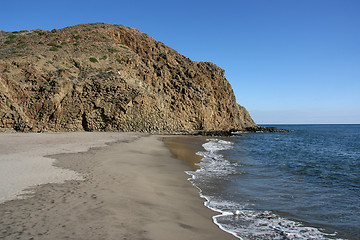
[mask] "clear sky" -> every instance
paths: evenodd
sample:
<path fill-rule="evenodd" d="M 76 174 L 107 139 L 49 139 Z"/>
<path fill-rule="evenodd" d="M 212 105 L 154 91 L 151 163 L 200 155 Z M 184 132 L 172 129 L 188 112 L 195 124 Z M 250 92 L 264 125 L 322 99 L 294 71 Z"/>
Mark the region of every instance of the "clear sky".
<path fill-rule="evenodd" d="M 20 0 L 14 1 L 6 0 L 1 3 L 0 30 L 6 31 L 61 28 L 81 23 L 102 22 L 121 24 L 139 29 L 195 61 L 210 61 L 225 69 L 227 78 L 233 87 L 238 103 L 245 106 L 257 123 L 360 123 L 360 0 L 224 0 L 220 1 L 202 0 L 164 1 L 160 0 L 134 1 L 104 0 L 100 1 L 86 0 L 38 1 Z"/>

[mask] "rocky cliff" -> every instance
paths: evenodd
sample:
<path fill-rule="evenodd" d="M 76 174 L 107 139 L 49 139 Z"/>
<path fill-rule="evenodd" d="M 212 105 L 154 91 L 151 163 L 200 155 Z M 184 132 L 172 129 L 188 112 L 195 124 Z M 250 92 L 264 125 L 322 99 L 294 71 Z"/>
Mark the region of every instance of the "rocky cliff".
<path fill-rule="evenodd" d="M 232 88 L 224 76 L 224 70 L 211 63 L 193 61 L 136 29 L 110 24 L 99 23 L 95 24 L 84 24 L 51 31 L 38 30 L 14 32 L 0 32 L 0 131 L 16 130 L 23 131 L 125 131 L 171 132 L 202 130 L 216 130 L 243 129 L 256 126 L 245 108 L 237 104 Z"/>

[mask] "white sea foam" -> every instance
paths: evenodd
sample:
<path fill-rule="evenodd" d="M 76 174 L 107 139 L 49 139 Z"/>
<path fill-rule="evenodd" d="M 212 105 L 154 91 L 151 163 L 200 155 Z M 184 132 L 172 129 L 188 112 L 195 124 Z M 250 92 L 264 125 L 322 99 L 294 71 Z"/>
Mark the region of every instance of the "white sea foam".
<path fill-rule="evenodd" d="M 208 142 L 203 144 L 203 146 L 206 151 L 214 153 L 223 150 L 225 150 L 233 148 L 233 143 L 228 141 L 217 139 L 208 139 Z M 221 156 L 220 153 L 219 155 Z"/>
<path fill-rule="evenodd" d="M 215 223 L 225 230 L 242 239 L 330 239 L 329 237 L 335 235 L 325 234 L 316 228 L 303 226 L 301 223 L 290 220 L 279 216 L 269 211 L 239 210 L 235 210 L 231 212 L 225 211 L 218 215 L 213 217 Z"/>
<path fill-rule="evenodd" d="M 233 143 L 226 141 L 218 139 L 211 139 L 206 143 L 202 145 L 206 151 L 204 152 L 198 152 L 197 154 L 204 157 L 200 163 L 199 162 L 200 169 L 197 170 L 195 175 L 207 174 L 211 173 L 214 175 L 227 175 L 235 172 L 234 165 L 222 157 L 224 156 L 217 152 L 233 148 Z"/>
<path fill-rule="evenodd" d="M 213 217 L 213 221 L 223 230 L 230 233 L 240 239 L 317 239 L 334 239 L 334 235 L 326 234 L 317 228 L 304 226 L 303 224 L 282 217 L 270 211 L 264 211 L 252 210 L 248 204 L 243 204 L 224 200 L 219 197 L 204 195 L 200 185 L 205 184 L 208 179 L 221 178 L 236 172 L 236 165 L 230 162 L 224 158 L 220 151 L 233 148 L 233 143 L 227 141 L 216 139 L 211 139 L 203 145 L 205 152 L 200 152 L 197 154 L 203 156 L 202 162 L 198 165 L 202 168 L 195 171 L 190 171 L 186 173 L 192 176 L 189 180 L 199 189 L 200 196 L 206 200 L 204 203 L 205 206 L 220 214 Z"/>

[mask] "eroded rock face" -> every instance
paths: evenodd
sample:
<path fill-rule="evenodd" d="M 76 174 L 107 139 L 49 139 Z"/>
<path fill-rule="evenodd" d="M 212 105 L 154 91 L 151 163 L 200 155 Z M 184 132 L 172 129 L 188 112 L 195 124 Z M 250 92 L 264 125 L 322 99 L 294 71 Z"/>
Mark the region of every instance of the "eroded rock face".
<path fill-rule="evenodd" d="M 0 131 L 12 130 L 25 131 L 125 131 L 170 132 L 202 130 L 217 130 L 240 129 L 256 126 L 245 108 L 237 104 L 232 88 L 224 76 L 224 70 L 211 63 L 203 62 L 194 62 L 138 30 L 117 25 L 103 24 L 87 24 L 51 31 L 36 30 L 16 33 L 0 32 Z"/>

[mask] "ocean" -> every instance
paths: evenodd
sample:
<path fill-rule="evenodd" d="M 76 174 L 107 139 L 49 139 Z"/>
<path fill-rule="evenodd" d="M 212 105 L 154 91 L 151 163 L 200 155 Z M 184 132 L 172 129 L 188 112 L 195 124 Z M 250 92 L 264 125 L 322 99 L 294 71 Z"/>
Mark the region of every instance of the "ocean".
<path fill-rule="evenodd" d="M 240 136 L 215 138 L 209 138 L 203 145 L 204 150 L 197 153 L 203 157 L 198 170 L 186 172 L 191 176 L 189 180 L 198 188 L 202 197 L 206 199 L 205 206 L 219 213 L 212 219 L 223 230 L 231 233 L 240 239 L 360 239 L 360 125 L 353 125 L 276 125 L 275 127 L 291 130 L 286 133 L 244 133 Z"/>

